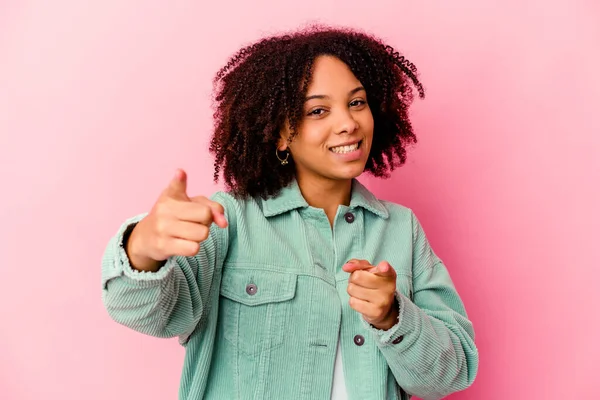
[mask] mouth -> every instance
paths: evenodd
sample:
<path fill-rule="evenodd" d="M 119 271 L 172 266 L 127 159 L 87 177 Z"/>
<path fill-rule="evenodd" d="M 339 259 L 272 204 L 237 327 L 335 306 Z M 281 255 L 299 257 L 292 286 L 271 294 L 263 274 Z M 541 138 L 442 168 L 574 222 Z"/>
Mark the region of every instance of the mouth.
<path fill-rule="evenodd" d="M 330 151 L 337 154 L 344 154 L 351 153 L 357 150 L 361 147 L 363 140 L 358 141 L 352 144 L 348 144 L 329 148 Z"/>

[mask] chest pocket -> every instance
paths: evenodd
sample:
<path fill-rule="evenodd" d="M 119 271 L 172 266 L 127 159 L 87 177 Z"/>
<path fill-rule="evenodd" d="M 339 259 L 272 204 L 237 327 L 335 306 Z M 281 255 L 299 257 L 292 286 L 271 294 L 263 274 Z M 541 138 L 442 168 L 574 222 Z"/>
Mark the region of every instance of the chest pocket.
<path fill-rule="evenodd" d="M 224 338 L 242 352 L 249 356 L 254 356 L 282 345 L 290 312 L 291 302 L 295 295 L 297 280 L 297 274 L 292 274 L 247 268 L 230 267 L 226 266 L 223 270 L 220 292 L 221 296 L 220 305 L 223 333 Z"/>

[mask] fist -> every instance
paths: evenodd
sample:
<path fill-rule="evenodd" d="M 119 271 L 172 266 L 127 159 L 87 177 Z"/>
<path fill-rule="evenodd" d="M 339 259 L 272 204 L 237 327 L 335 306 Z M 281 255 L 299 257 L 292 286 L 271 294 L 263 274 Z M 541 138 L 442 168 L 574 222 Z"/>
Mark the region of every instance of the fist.
<path fill-rule="evenodd" d="M 371 265 L 368 261 L 362 260 L 350 260 L 343 266 L 343 270 L 350 273 L 349 281 L 347 291 L 350 296 L 350 307 L 362 314 L 363 318 L 374 327 L 386 330 L 394 326 L 397 320 L 399 311 L 395 301 L 396 283 L 396 273 L 390 264 L 385 261 L 380 262 L 377 266 Z"/>
<path fill-rule="evenodd" d="M 187 194 L 187 175 L 183 170 L 178 170 L 169 184 L 160 195 L 147 216 L 140 221 L 133 230 L 126 246 L 126 250 L 134 267 L 138 269 L 147 270 L 157 269 L 157 265 L 171 256 L 192 256 L 198 253 L 201 243 L 208 238 L 210 227 L 213 222 L 223 229 L 227 226 L 223 206 L 202 196 L 190 198 Z"/>

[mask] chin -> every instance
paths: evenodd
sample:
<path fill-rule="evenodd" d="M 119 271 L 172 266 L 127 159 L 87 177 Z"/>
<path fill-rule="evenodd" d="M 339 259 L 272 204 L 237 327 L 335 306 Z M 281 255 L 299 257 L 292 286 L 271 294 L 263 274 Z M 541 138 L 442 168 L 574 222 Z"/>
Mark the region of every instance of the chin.
<path fill-rule="evenodd" d="M 332 174 L 336 179 L 343 180 L 348 180 L 356 178 L 363 174 L 364 170 L 364 165 L 360 166 L 357 166 L 353 168 L 345 168 L 344 170 L 340 171 L 336 171 Z"/>

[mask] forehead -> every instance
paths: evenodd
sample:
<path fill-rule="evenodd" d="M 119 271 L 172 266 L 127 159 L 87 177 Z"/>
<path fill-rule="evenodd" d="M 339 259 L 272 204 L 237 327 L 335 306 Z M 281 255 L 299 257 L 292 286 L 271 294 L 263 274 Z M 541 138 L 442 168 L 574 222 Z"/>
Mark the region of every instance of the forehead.
<path fill-rule="evenodd" d="M 317 58 L 314 63 L 312 75 L 308 90 L 308 94 L 335 94 L 335 92 L 342 92 L 347 93 L 361 84 L 348 66 L 338 58 L 332 56 L 324 55 Z"/>

